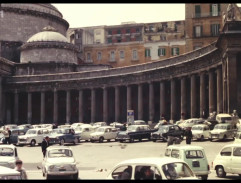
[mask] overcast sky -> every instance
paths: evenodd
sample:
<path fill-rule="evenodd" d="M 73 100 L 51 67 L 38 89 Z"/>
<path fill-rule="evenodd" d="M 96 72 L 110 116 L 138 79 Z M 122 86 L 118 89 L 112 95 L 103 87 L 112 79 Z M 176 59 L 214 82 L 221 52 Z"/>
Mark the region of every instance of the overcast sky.
<path fill-rule="evenodd" d="M 57 4 L 51 3 L 63 14 L 63 18 L 69 22 L 70 28 L 77 27 L 82 27 L 104 25 L 116 25 L 121 24 L 121 22 L 135 21 L 136 23 L 159 22 L 166 21 L 185 20 L 185 3 L 173 4 L 140 4 L 95 4 Z M 240 6 L 240 4 L 237 5 Z"/>

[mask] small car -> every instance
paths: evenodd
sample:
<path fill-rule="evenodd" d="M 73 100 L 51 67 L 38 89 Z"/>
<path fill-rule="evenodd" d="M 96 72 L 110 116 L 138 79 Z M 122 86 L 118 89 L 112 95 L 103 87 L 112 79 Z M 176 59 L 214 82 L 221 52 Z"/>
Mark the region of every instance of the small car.
<path fill-rule="evenodd" d="M 70 128 L 59 128 L 61 129 L 56 128 L 58 129 L 53 129 L 50 136 L 49 137 L 49 143 L 51 144 L 55 144 L 64 145 L 66 143 L 70 143 L 77 144 L 80 140 L 80 136 L 76 134 L 75 133 L 74 129 Z"/>
<path fill-rule="evenodd" d="M 8 127 L 10 130 L 14 129 L 18 129 L 18 126 L 15 124 L 8 124 L 4 126 L 5 131 Z"/>
<path fill-rule="evenodd" d="M 192 119 L 188 119 L 183 122 L 184 123 L 179 124 L 180 127 L 184 129 L 191 127 L 198 124 L 203 124 L 205 120 L 204 119 L 196 118 L 190 118 Z"/>
<path fill-rule="evenodd" d="M 146 139 L 151 140 L 151 133 L 156 131 L 156 129 L 150 129 L 149 125 L 131 125 L 130 127 L 129 125 L 126 131 L 120 131 L 115 139 L 121 142 L 128 140 L 128 141 L 132 143 L 133 142 L 137 139 L 137 140 L 142 141 L 142 139 Z"/>
<path fill-rule="evenodd" d="M 180 159 L 186 162 L 195 174 L 196 176 L 201 177 L 202 180 L 206 180 L 208 178 L 208 174 L 211 173 L 210 170 L 210 169 L 205 152 L 203 147 L 199 146 L 187 145 L 171 145 L 166 148 L 165 155 L 167 157 L 171 157 L 175 158 Z"/>
<path fill-rule="evenodd" d="M 238 174 L 241 178 L 241 168 L 240 164 L 241 160 L 241 144 L 237 143 L 238 144 L 230 144 L 223 147 L 216 157 L 212 163 L 212 168 L 215 170 L 218 177 L 222 177 L 222 178 L 226 177 L 226 174 L 229 173 L 234 174 Z"/>
<path fill-rule="evenodd" d="M 79 127 L 75 128 L 75 134 L 80 136 L 79 140 L 80 139 L 81 140 L 89 141 L 91 137 L 90 134 L 96 131 L 95 130 L 95 129 L 92 125 L 88 124 L 84 124 Z"/>
<path fill-rule="evenodd" d="M 2 166 L 0 166 L 0 180 L 21 180 L 21 177 L 20 172 L 17 171 L 11 168 L 6 167 Z"/>
<path fill-rule="evenodd" d="M 110 126 L 118 129 L 119 131 L 123 126 L 123 124 L 118 122 L 112 122 L 114 123 L 110 123 Z"/>
<path fill-rule="evenodd" d="M 183 180 L 181 179 L 188 180 L 196 180 L 198 179 L 190 168 L 184 161 L 179 159 L 166 157 L 147 157 L 145 158 L 141 158 L 126 160 L 121 162 L 114 167 L 110 172 L 107 177 L 107 179 L 118 180 L 143 180 L 147 179 L 152 180 Z M 150 173 L 148 177 L 144 176 L 144 171 L 146 170 L 148 169 Z"/>
<path fill-rule="evenodd" d="M 71 126 L 71 128 L 75 129 L 75 128 L 79 127 L 85 123 L 77 122 L 79 123 L 73 123 Z"/>
<path fill-rule="evenodd" d="M 23 129 L 25 132 L 25 134 L 28 130 L 33 128 L 31 124 L 21 124 L 23 125 L 19 125 L 18 128 L 19 129 Z"/>
<path fill-rule="evenodd" d="M 12 145 L 1 145 L 0 148 L 0 166 L 8 167 L 9 168 L 13 168 L 11 169 L 15 168 L 15 164 L 16 160 L 18 160 L 19 159 L 17 151 L 17 149 L 14 145 L 10 144 Z"/>
<path fill-rule="evenodd" d="M 105 140 L 107 140 L 109 143 L 111 139 L 115 140 L 118 132 L 117 133 L 117 129 L 109 126 L 103 126 L 101 127 L 100 127 L 94 132 L 90 134 L 90 140 L 91 142 L 98 141 L 101 143 Z"/>
<path fill-rule="evenodd" d="M 214 139 L 220 139 L 224 140 L 229 138 L 234 139 L 237 129 L 232 125 L 228 123 L 221 123 L 223 124 L 219 124 L 215 125 L 214 129 L 210 131 L 210 141 L 212 141 Z"/>
<path fill-rule="evenodd" d="M 202 124 L 198 124 L 200 125 L 194 125 L 191 130 L 192 132 L 192 138 L 195 139 L 202 141 L 205 139 L 209 139 L 210 137 L 210 129 L 208 125 Z"/>
<path fill-rule="evenodd" d="M 151 138 L 153 142 L 157 142 L 155 141 L 160 140 L 167 141 L 168 136 L 170 135 L 174 137 L 178 137 L 179 139 L 183 139 L 184 134 L 184 130 L 182 129 L 177 125 L 163 125 L 161 126 L 160 126 L 158 130 L 155 132 L 151 133 Z"/>
<path fill-rule="evenodd" d="M 42 142 L 45 136 L 49 136 L 50 133 L 48 129 L 42 128 L 37 128 L 35 129 L 31 129 L 27 131 L 25 135 L 22 135 L 18 136 L 18 144 L 16 144 L 21 146 L 24 145 L 28 145 L 35 146 L 36 144 L 41 145 Z"/>
<path fill-rule="evenodd" d="M 237 132 L 236 136 L 235 137 L 234 143 L 241 143 L 241 132 Z"/>
<path fill-rule="evenodd" d="M 97 122 L 93 123 L 93 125 L 94 127 L 98 127 L 107 126 L 107 123 L 105 122 Z"/>
<path fill-rule="evenodd" d="M 71 125 L 59 125 L 58 128 L 71 128 Z"/>
<path fill-rule="evenodd" d="M 33 129 L 38 128 L 42 128 L 42 125 L 32 125 Z"/>
<path fill-rule="evenodd" d="M 18 136 L 23 135 L 25 135 L 26 131 L 27 130 L 21 129 L 14 129 L 10 130 L 11 132 L 10 140 L 11 144 L 12 144 L 16 145 L 18 142 Z M 0 138 L 0 142 L 4 144 L 5 144 L 7 143 L 5 137 L 1 137 L 3 138 Z"/>
<path fill-rule="evenodd" d="M 46 154 L 42 163 L 42 170 L 44 178 L 46 175 L 46 179 L 50 179 L 54 176 L 70 176 L 74 179 L 78 179 L 79 173 L 79 171 L 76 165 L 78 165 L 77 164 L 72 151 L 71 148 L 63 146 L 51 146 L 47 148 L 46 153 Z"/>

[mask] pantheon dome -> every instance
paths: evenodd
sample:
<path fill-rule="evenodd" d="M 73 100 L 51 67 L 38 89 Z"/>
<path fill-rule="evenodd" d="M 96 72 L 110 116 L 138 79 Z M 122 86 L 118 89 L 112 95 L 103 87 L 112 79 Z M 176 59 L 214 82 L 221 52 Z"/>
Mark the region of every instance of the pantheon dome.
<path fill-rule="evenodd" d="M 37 33 L 28 39 L 26 43 L 21 46 L 21 51 L 20 62 L 23 63 L 47 63 L 51 62 L 60 63 L 73 63 L 77 64 L 77 52 L 78 50 L 75 45 L 72 44 L 68 42 L 67 38 L 61 34 L 54 28 L 50 26 L 46 26 L 48 27 L 43 28 L 42 32 Z"/>

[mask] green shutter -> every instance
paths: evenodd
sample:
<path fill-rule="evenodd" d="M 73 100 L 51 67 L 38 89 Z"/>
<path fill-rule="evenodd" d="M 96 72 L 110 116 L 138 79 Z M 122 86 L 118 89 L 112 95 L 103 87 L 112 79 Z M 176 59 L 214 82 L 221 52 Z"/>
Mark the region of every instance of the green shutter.
<path fill-rule="evenodd" d="M 196 37 L 195 26 L 193 26 L 193 37 Z"/>
<path fill-rule="evenodd" d="M 218 4 L 218 15 L 221 15 L 221 6 L 222 5 Z"/>
<path fill-rule="evenodd" d="M 175 48 L 171 48 L 171 53 L 173 57 L 174 54 L 174 50 L 173 49 Z"/>
<path fill-rule="evenodd" d="M 203 26 L 201 26 L 201 31 L 200 29 L 201 35 L 200 37 L 204 36 L 203 35 Z"/>
<path fill-rule="evenodd" d="M 148 54 L 149 52 L 148 56 L 150 57 L 151 55 L 150 51 L 151 52 L 150 48 L 149 50 L 148 48 Z"/>
<path fill-rule="evenodd" d="M 210 28 L 211 36 L 213 36 L 213 24 L 210 24 Z"/>
<path fill-rule="evenodd" d="M 145 57 L 147 57 L 147 49 L 145 49 Z"/>
<path fill-rule="evenodd" d="M 210 4 L 210 16 L 212 16 L 212 4 Z"/>
<path fill-rule="evenodd" d="M 162 49 L 158 48 L 158 56 L 162 55 L 161 54 L 161 50 Z"/>
<path fill-rule="evenodd" d="M 200 17 L 201 13 L 201 9 L 200 5 L 195 5 L 195 17 Z"/>
<path fill-rule="evenodd" d="M 163 55 L 165 56 L 166 55 L 165 52 L 165 47 L 163 50 Z"/>
<path fill-rule="evenodd" d="M 176 48 L 176 52 L 178 56 L 179 54 L 179 48 Z"/>

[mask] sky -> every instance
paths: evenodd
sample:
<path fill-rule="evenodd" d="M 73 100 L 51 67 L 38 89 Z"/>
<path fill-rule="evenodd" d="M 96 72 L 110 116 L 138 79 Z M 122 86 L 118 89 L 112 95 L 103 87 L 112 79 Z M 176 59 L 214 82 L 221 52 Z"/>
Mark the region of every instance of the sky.
<path fill-rule="evenodd" d="M 92 4 L 94 3 L 88 4 L 56 4 L 52 3 L 62 14 L 64 19 L 68 21 L 70 25 L 70 28 L 79 27 L 83 27 L 105 25 L 118 25 L 122 22 L 135 21 L 136 23 L 140 23 L 155 22 L 183 20 L 185 19 L 185 3 L 175 4 L 143 4 L 139 3 L 133 4 Z"/>

